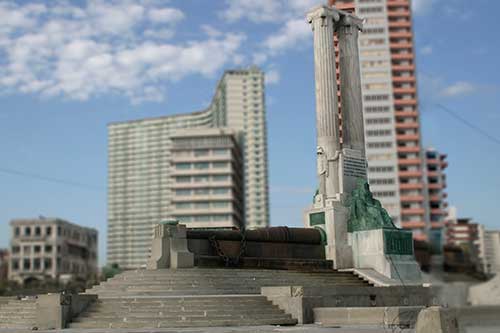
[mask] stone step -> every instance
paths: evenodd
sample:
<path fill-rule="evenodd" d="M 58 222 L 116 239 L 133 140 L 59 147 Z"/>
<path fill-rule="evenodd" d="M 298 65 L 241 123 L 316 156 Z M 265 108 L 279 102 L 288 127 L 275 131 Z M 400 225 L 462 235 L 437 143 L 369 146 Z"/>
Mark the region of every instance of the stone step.
<path fill-rule="evenodd" d="M 232 319 L 222 318 L 204 318 L 197 320 L 181 320 L 177 321 L 171 320 L 149 321 L 118 322 L 116 321 L 90 321 L 74 322 L 70 324 L 70 328 L 138 328 L 142 329 L 147 328 L 164 328 L 187 327 L 210 327 L 233 326 L 249 326 L 272 325 L 295 325 L 298 321 L 290 317 L 281 316 L 266 319 L 244 318 L 236 318 Z"/>
<path fill-rule="evenodd" d="M 214 309 L 213 311 L 202 311 L 176 312 L 169 312 L 157 314 L 157 313 L 138 312 L 124 313 L 92 313 L 80 316 L 74 321 L 83 321 L 87 319 L 96 320 L 101 320 L 136 321 L 134 320 L 144 321 L 170 319 L 181 320 L 184 318 L 187 320 L 203 318 L 220 318 L 218 317 L 231 318 L 250 317 L 260 319 L 275 317 L 279 317 L 283 315 L 283 312 L 278 309 L 277 311 L 269 310 L 264 312 L 263 310 L 257 311 L 252 311 L 248 310 L 244 311 L 218 311 Z"/>

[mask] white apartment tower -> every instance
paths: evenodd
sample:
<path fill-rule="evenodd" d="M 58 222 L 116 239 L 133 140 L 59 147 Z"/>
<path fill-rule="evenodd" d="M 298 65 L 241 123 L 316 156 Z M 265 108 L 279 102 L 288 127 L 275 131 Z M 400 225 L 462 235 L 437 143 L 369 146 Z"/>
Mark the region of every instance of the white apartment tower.
<path fill-rule="evenodd" d="M 204 111 L 177 115 L 115 123 L 109 125 L 108 170 L 108 263 L 116 263 L 125 268 L 135 268 L 145 265 L 151 243 L 153 226 L 164 219 L 171 218 L 174 211 L 172 181 L 172 135 L 182 134 L 183 129 L 198 128 L 228 128 L 234 132 L 242 152 L 244 169 L 244 219 L 243 223 L 246 228 L 264 227 L 269 225 L 266 115 L 264 89 L 264 73 L 256 68 L 226 71 L 218 84 L 211 103 Z"/>

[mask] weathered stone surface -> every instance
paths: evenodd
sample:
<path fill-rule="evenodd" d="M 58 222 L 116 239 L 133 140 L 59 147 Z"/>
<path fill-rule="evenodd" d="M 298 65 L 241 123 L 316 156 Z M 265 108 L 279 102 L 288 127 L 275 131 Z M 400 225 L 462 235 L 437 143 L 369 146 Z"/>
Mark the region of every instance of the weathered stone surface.
<path fill-rule="evenodd" d="M 403 326 L 408 327 L 413 327 L 417 321 L 417 317 L 422 307 L 399 306 L 395 307 L 324 307 L 314 308 L 314 323 L 326 326 L 340 326 L 365 325 L 387 327 Z"/>
<path fill-rule="evenodd" d="M 500 273 L 493 278 L 487 282 L 476 285 L 469 288 L 469 302 L 473 305 L 500 305 Z"/>
<path fill-rule="evenodd" d="M 449 309 L 441 307 L 436 306 L 424 309 L 419 313 L 416 325 L 416 333 L 459 333 L 459 329 L 456 311 Z"/>

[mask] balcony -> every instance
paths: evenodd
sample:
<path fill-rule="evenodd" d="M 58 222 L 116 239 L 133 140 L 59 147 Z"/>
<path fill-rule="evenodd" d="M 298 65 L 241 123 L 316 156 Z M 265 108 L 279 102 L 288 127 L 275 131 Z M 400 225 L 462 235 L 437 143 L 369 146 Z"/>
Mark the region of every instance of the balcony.
<path fill-rule="evenodd" d="M 440 163 L 441 162 L 437 159 L 427 159 L 426 162 L 427 165 L 439 165 Z"/>
<path fill-rule="evenodd" d="M 395 71 L 413 71 L 415 70 L 415 66 L 414 64 L 402 65 L 393 64 L 392 66 L 392 70 Z"/>
<path fill-rule="evenodd" d="M 431 228 L 434 229 L 440 229 L 444 228 L 444 222 L 431 222 Z"/>
<path fill-rule="evenodd" d="M 402 209 L 401 212 L 402 215 L 424 215 L 425 213 L 425 209 L 423 208 L 409 208 L 405 209 Z"/>
<path fill-rule="evenodd" d="M 407 195 L 409 196 L 400 196 L 400 201 L 403 202 L 418 202 L 420 203 L 424 201 L 424 196 L 420 195 L 411 195 L 413 196 Z"/>
<path fill-rule="evenodd" d="M 413 44 L 408 42 L 400 43 L 390 43 L 390 49 L 411 49 L 413 48 Z"/>
<path fill-rule="evenodd" d="M 439 183 L 429 183 L 428 186 L 429 189 L 442 189 L 444 187 L 443 184 Z"/>
<path fill-rule="evenodd" d="M 414 58 L 414 54 L 411 52 L 407 53 L 391 53 L 391 59 L 396 60 L 413 60 Z"/>
<path fill-rule="evenodd" d="M 393 32 L 389 31 L 389 34 L 390 38 L 413 38 L 413 35 L 411 31 L 399 32 Z"/>
<path fill-rule="evenodd" d="M 388 12 L 388 17 L 391 18 L 403 17 L 408 18 L 410 17 L 410 11 L 408 10 L 393 10 L 389 9 Z"/>
<path fill-rule="evenodd" d="M 419 153 L 420 151 L 420 147 L 416 146 L 414 147 L 397 147 L 397 152 L 400 153 Z"/>
<path fill-rule="evenodd" d="M 423 184 L 421 183 L 400 183 L 400 190 L 419 190 L 423 189 Z"/>
<path fill-rule="evenodd" d="M 428 171 L 427 174 L 428 177 L 439 177 L 440 175 L 441 174 L 437 171 Z"/>
<path fill-rule="evenodd" d="M 418 141 L 420 137 L 418 134 L 406 134 L 404 135 L 397 135 L 396 137 L 397 141 L 407 142 L 408 141 Z"/>
<path fill-rule="evenodd" d="M 408 87 L 406 88 L 393 88 L 393 93 L 396 94 L 416 94 L 416 88 L 414 87 Z"/>
<path fill-rule="evenodd" d="M 425 222 L 421 221 L 402 221 L 401 224 L 402 228 L 405 229 L 416 229 L 425 228 L 426 224 Z"/>
<path fill-rule="evenodd" d="M 411 28 L 411 21 L 390 21 L 390 19 L 388 24 L 389 28 Z"/>
<path fill-rule="evenodd" d="M 440 202 L 442 201 L 442 197 L 438 195 L 431 195 L 429 198 L 430 201 L 433 202 Z"/>
<path fill-rule="evenodd" d="M 417 122 L 399 122 L 395 124 L 396 129 L 415 129 L 419 128 L 419 123 Z"/>
<path fill-rule="evenodd" d="M 439 215 L 444 216 L 442 215 L 447 215 L 447 212 L 445 210 L 439 209 L 431 209 L 431 214 L 434 215 Z"/>
<path fill-rule="evenodd" d="M 417 177 L 421 177 L 422 175 L 422 171 L 399 171 L 399 177 L 404 178 Z"/>
<path fill-rule="evenodd" d="M 387 0 L 387 5 L 388 7 L 399 6 L 409 6 L 409 0 Z"/>
<path fill-rule="evenodd" d="M 394 81 L 392 82 L 403 83 L 415 83 L 416 79 L 414 75 L 410 76 L 393 76 L 392 80 Z"/>
<path fill-rule="evenodd" d="M 421 164 L 421 160 L 417 158 L 401 158 L 399 159 L 398 160 L 398 164 L 403 166 L 414 165 L 419 165 Z"/>
<path fill-rule="evenodd" d="M 397 106 L 416 106 L 417 104 L 417 100 L 415 99 L 397 99 L 397 97 L 394 101 L 394 105 Z"/>

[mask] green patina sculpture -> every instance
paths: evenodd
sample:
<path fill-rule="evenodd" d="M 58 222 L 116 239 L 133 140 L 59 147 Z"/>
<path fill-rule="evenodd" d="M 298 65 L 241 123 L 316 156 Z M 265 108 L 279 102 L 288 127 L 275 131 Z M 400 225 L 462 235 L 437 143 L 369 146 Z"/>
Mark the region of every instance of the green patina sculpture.
<path fill-rule="evenodd" d="M 378 200 L 374 199 L 369 187 L 369 185 L 365 179 L 358 179 L 357 186 L 352 192 L 348 204 L 350 211 L 350 217 L 348 227 L 349 232 L 368 230 L 387 228 L 393 229 L 397 229 L 393 223 L 391 218 Z"/>

